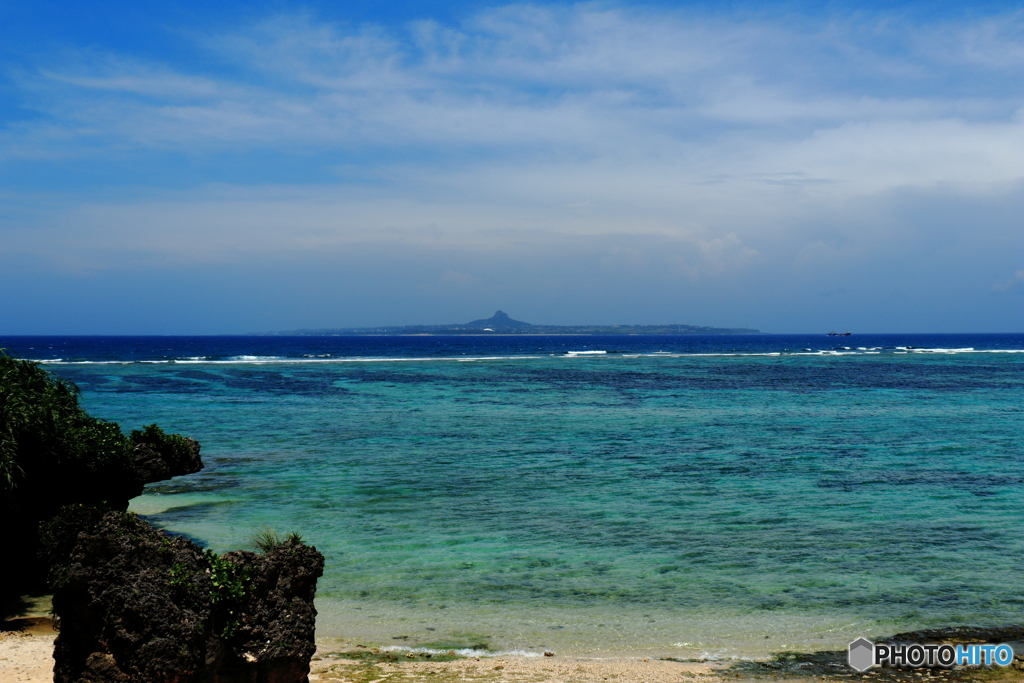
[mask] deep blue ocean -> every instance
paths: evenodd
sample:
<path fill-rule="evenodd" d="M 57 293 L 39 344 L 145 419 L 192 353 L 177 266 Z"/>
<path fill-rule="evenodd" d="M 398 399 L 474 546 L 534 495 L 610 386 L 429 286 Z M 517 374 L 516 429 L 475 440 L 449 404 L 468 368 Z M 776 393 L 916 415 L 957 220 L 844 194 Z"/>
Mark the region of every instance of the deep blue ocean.
<path fill-rule="evenodd" d="M 735 657 L 792 649 L 843 648 L 852 639 L 923 627 L 1022 623 L 1024 590 L 1024 335 L 975 335 L 484 337 L 5 337 L 0 345 L 78 384 L 86 409 L 129 430 L 153 423 L 200 440 L 206 468 L 201 473 L 150 486 L 132 507 L 161 527 L 190 536 L 220 551 L 248 546 L 259 527 L 298 532 L 328 558 L 318 593 L 318 633 L 352 643 L 596 654 Z"/>

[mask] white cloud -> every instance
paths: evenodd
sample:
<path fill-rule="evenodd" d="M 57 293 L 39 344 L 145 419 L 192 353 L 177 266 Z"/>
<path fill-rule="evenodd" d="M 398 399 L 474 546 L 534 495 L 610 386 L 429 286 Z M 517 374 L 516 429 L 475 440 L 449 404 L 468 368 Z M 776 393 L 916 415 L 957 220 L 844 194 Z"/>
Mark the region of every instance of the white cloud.
<path fill-rule="evenodd" d="M 157 64 L 127 54 L 100 56 L 83 50 L 15 78 L 25 104 L 39 114 L 0 132 L 0 158 L 43 165 L 86 159 L 98 168 L 160 166 L 168 153 L 194 160 L 195 178 L 165 178 L 151 168 L 140 183 L 157 187 L 146 192 L 105 189 L 103 196 L 42 190 L 6 196 L 31 210 L 0 214 L 1 253 L 33 253 L 71 270 L 288 260 L 389 249 L 542 262 L 552 253 L 616 277 L 672 283 L 750 283 L 759 278 L 800 288 L 836 273 L 877 273 L 879 281 L 899 278 L 890 261 L 928 257 L 930 264 L 958 262 L 934 245 L 947 242 L 969 252 L 973 271 L 1006 252 L 1015 228 L 1006 213 L 1024 178 L 1024 97 L 1019 86 L 1021 13 L 955 23 L 915 24 L 897 17 L 836 16 L 828 20 L 735 17 L 581 4 L 551 8 L 517 5 L 483 12 L 456 26 L 425 21 L 398 28 L 333 26 L 310 15 L 282 15 L 223 34 L 195 38 L 204 60 Z M 455 262 L 436 266 L 417 287 L 470 290 L 481 283 L 479 271 Z M 276 159 L 310 169 L 311 182 L 281 182 Z M 971 209 L 971 219 L 932 215 L 930 207 L 945 202 Z M 844 297 L 855 297 L 858 288 L 844 282 Z"/>
<path fill-rule="evenodd" d="M 915 37 L 916 48 L 928 58 L 940 63 L 959 65 L 971 65 L 994 69 L 1004 69 L 1012 72 L 1024 67 L 1024 28 L 1022 22 L 1024 11 L 1018 10 L 998 18 L 983 18 L 967 24 L 951 23 L 937 26 L 931 30 L 922 32 Z"/>
<path fill-rule="evenodd" d="M 99 59 L 91 55 L 70 66 L 41 68 L 32 87 L 35 105 L 84 136 L 107 135 L 139 146 L 321 145 L 396 149 L 405 146 L 479 147 L 494 152 L 555 150 L 562 153 L 621 154 L 628 150 L 680 152 L 687 141 L 712 147 L 738 130 L 755 139 L 773 138 L 798 142 L 816 133 L 855 123 L 960 121 L 1002 119 L 1022 106 L 1019 89 L 978 88 L 967 73 L 959 83 L 926 84 L 945 69 L 951 57 L 934 46 L 957 41 L 980 45 L 990 33 L 995 52 L 1013 54 L 1005 27 L 1024 24 L 1019 16 L 1007 16 L 997 36 L 986 21 L 960 27 L 902 26 L 904 54 L 894 57 L 889 44 L 879 45 L 870 29 L 851 20 L 817 25 L 781 21 L 746 21 L 578 5 L 554 10 L 518 5 L 487 12 L 456 28 L 423 21 L 396 33 L 379 28 L 345 29 L 316 21 L 308 15 L 275 17 L 231 34 L 202 39 L 213 62 L 234 65 L 228 73 L 216 77 L 198 65 L 151 65 L 122 55 Z M 893 63 L 912 63 L 910 75 L 893 74 Z M 964 57 L 960 62 L 984 69 L 988 64 Z"/>

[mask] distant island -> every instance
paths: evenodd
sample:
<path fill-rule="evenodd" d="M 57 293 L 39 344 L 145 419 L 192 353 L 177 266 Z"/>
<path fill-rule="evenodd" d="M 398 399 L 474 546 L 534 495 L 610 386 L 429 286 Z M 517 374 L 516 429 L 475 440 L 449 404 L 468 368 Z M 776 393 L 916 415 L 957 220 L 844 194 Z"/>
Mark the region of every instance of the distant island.
<path fill-rule="evenodd" d="M 518 335 L 726 335 L 757 334 L 760 330 L 744 328 L 720 328 L 679 324 L 633 325 L 581 325 L 573 326 L 551 325 L 537 325 L 513 319 L 499 309 L 491 318 L 475 320 L 464 324 L 394 326 L 370 328 L 308 329 L 267 333 L 273 335 L 320 336 L 429 335 L 474 335 L 487 334 Z"/>

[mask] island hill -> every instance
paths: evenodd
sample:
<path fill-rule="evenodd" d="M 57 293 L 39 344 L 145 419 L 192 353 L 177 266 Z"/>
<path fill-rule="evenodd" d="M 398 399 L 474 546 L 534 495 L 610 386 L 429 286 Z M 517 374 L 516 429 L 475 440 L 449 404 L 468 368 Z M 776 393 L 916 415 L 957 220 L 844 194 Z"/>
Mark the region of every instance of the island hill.
<path fill-rule="evenodd" d="M 500 309 L 490 318 L 472 321 L 464 324 L 395 326 L 370 328 L 308 329 L 270 333 L 276 335 L 316 336 L 405 335 L 473 335 L 490 334 L 513 335 L 730 335 L 757 334 L 760 330 L 744 328 L 720 328 L 679 324 L 635 325 L 580 325 L 576 326 L 538 325 L 512 319 Z"/>

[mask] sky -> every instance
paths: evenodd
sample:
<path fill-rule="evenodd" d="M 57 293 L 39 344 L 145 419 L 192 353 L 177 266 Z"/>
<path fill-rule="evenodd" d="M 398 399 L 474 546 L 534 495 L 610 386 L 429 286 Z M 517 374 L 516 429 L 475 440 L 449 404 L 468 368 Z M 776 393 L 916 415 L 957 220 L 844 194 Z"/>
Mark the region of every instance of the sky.
<path fill-rule="evenodd" d="M 536 324 L 683 324 L 755 328 L 768 332 L 1024 332 L 1024 2 L 916 2 L 368 2 L 166 0 L 159 2 L 0 1 L 0 334 L 232 334 L 296 329 L 467 322 L 502 311 Z"/>

